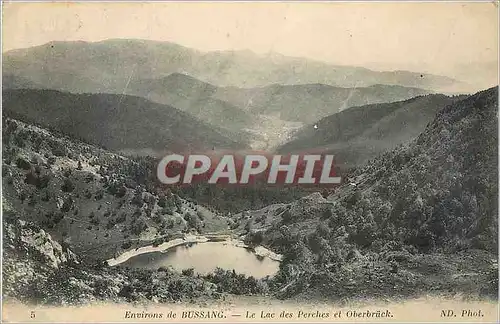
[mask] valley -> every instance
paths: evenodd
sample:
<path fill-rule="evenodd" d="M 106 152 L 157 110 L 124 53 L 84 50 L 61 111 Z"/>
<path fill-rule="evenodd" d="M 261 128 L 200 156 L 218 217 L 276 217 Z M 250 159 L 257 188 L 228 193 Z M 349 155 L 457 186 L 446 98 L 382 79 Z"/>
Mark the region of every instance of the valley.
<path fill-rule="evenodd" d="M 279 146 L 287 142 L 291 138 L 293 133 L 302 127 L 303 127 L 303 123 L 299 122 L 293 122 L 282 120 L 278 116 L 272 115 L 259 115 L 259 122 L 255 124 L 255 127 L 243 129 L 253 135 L 253 139 L 249 144 L 252 149 L 272 152 Z"/>
<path fill-rule="evenodd" d="M 497 89 L 493 88 L 469 97 L 459 98 L 440 109 L 432 123 L 409 144 L 387 152 L 347 175 L 351 179 L 361 179 L 354 190 L 347 182 L 326 198 L 318 193 L 303 193 L 301 198 L 272 203 L 260 209 L 252 208 L 232 213 L 221 212 L 211 199 L 209 204 L 195 202 L 202 196 L 211 195 L 210 191 L 186 192 L 158 186 L 154 177 L 154 160 L 143 157 L 128 157 L 4 116 L 3 143 L 3 212 L 5 225 L 6 259 L 5 271 L 7 295 L 43 303 L 79 303 L 94 300 L 155 300 L 164 301 L 216 298 L 226 295 L 271 294 L 276 298 L 326 298 L 331 299 L 358 298 L 366 294 L 375 297 L 384 295 L 412 298 L 429 291 L 449 295 L 460 293 L 483 298 L 493 295 L 498 281 L 495 251 L 495 206 L 488 204 L 497 194 L 496 182 L 492 180 L 497 157 L 494 135 L 497 129 L 495 121 Z M 256 251 L 267 249 L 283 257 L 273 277 L 250 276 L 219 268 L 211 272 L 165 267 L 154 270 L 147 268 L 111 267 L 108 260 L 138 253 L 147 265 L 155 259 L 154 253 L 172 242 L 202 244 L 212 235 L 218 241 L 234 236 Z M 54 278 L 78 278 L 74 293 L 69 294 L 63 281 L 54 287 Z M 170 278 L 153 286 L 143 284 L 154 278 Z M 456 153 L 471 150 L 483 153 L 470 157 Z M 492 134 L 489 141 L 477 136 L 477 132 Z M 16 284 L 22 274 L 27 279 L 23 285 Z M 23 260 L 23 250 L 33 257 Z M 474 172 L 470 168 L 477 165 L 483 166 Z M 105 289 L 98 283 L 111 282 Z M 55 292 L 48 294 L 48 284 Z M 460 195 L 459 206 L 455 195 Z"/>

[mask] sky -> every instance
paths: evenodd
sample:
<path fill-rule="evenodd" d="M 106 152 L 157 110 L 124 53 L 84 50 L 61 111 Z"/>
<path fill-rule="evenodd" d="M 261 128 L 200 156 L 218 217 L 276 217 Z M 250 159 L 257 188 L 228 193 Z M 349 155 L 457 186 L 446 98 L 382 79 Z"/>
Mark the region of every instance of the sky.
<path fill-rule="evenodd" d="M 393 70 L 402 69 L 455 76 L 473 68 L 492 77 L 491 66 L 498 63 L 498 6 L 491 2 L 473 3 L 454 2 L 450 3 L 423 2 L 391 3 L 328 3 L 324 2 L 306 3 L 289 2 L 259 3 L 246 2 L 232 3 L 183 2 L 157 3 L 8 3 L 3 5 L 3 51 L 39 45 L 55 40 L 75 40 L 96 41 L 111 38 L 135 38 L 168 41 L 204 51 L 219 50 L 238 50 L 247 49 L 260 54 L 275 52 L 290 56 L 305 57 L 335 64 L 363 66 L 376 69 Z"/>

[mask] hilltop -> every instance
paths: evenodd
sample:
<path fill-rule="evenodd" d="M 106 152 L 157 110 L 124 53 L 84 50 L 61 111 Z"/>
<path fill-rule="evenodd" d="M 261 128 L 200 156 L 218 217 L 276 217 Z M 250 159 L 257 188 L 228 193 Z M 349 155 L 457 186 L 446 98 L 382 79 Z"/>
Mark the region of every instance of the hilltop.
<path fill-rule="evenodd" d="M 265 283 L 223 269 L 206 276 L 195 275 L 192 271 L 176 272 L 171 269 L 146 270 L 107 266 L 104 261 L 141 246 L 158 245 L 191 233 L 229 233 L 234 221 L 212 208 L 206 208 L 192 201 L 186 200 L 156 182 L 153 159 L 125 157 L 62 135 L 4 116 L 3 123 L 2 203 L 4 220 L 3 240 L 4 244 L 3 271 L 4 297 L 23 301 L 57 305 L 85 303 L 98 300 L 128 302 L 149 300 L 165 302 L 180 301 L 188 302 L 198 298 L 219 299 L 225 294 L 261 294 L 267 291 Z"/>

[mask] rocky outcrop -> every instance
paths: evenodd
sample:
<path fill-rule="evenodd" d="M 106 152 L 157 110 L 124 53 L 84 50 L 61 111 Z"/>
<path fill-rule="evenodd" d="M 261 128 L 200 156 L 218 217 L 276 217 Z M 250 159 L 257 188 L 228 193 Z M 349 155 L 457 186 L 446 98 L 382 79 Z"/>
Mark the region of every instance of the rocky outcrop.
<path fill-rule="evenodd" d="M 32 223 L 29 223 L 22 220 L 15 220 L 14 222 L 5 222 L 5 238 L 7 246 L 11 246 L 16 249 L 19 253 L 23 253 L 31 258 L 39 260 L 48 266 L 55 269 L 66 263 L 78 264 L 79 262 L 78 258 L 71 250 L 63 248 L 58 242 L 52 239 L 51 235 Z"/>

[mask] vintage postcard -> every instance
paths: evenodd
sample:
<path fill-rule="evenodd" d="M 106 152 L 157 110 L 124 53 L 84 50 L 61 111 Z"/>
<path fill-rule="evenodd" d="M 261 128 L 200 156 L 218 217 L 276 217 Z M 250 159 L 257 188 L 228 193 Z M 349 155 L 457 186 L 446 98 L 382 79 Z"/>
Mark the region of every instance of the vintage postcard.
<path fill-rule="evenodd" d="M 12 323 L 178 323 L 226 323 L 469 322 L 498 323 L 498 304 L 498 2 L 299 2 L 2 2 L 2 321 Z"/>

